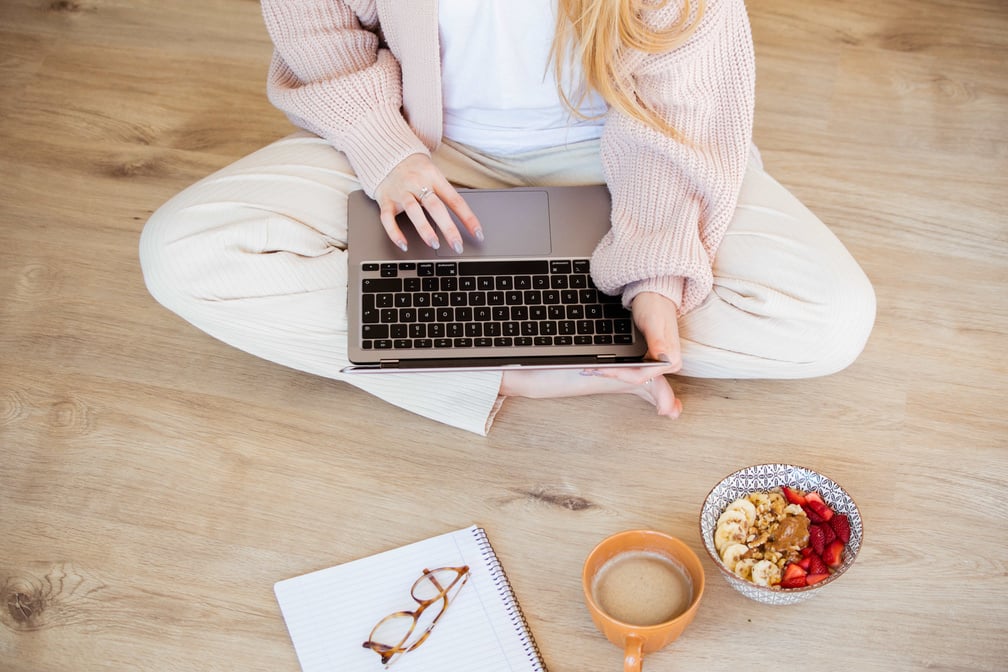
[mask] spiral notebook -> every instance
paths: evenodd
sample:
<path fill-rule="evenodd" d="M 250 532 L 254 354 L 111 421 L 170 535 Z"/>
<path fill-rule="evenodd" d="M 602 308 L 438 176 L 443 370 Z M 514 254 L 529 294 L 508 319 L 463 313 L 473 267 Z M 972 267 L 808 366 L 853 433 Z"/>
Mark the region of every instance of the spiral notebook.
<path fill-rule="evenodd" d="M 482 672 L 547 672 L 509 581 L 483 529 L 475 525 L 350 562 L 278 582 L 273 588 L 303 672 L 379 672 L 385 668 L 379 652 L 367 646 L 375 626 L 392 613 L 417 611 L 423 604 L 411 595 L 411 586 L 428 570 L 469 566 L 468 574 L 449 594 L 448 601 L 434 598 L 418 617 L 416 630 L 404 649 L 429 628 L 429 634 L 418 646 L 391 659 L 389 668 L 395 672 L 478 670 Z M 447 579 L 436 585 L 447 587 Z"/>

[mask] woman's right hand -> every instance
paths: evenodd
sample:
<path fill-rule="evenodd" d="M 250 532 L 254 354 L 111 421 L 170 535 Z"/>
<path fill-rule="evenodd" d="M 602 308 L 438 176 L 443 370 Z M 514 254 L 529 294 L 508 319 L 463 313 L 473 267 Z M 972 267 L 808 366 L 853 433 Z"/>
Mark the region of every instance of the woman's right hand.
<path fill-rule="evenodd" d="M 405 211 L 421 238 L 433 249 L 438 249 L 440 245 L 438 233 L 431 224 L 431 219 L 449 246 L 458 254 L 464 249 L 462 237 L 449 212 L 454 213 L 474 239 L 483 241 L 483 232 L 478 219 L 455 188 L 451 185 L 429 157 L 423 154 L 412 154 L 399 163 L 378 186 L 375 192 L 375 199 L 380 208 L 380 219 L 385 230 L 392 242 L 405 251 L 407 247 L 407 241 L 396 220 L 396 216 Z"/>

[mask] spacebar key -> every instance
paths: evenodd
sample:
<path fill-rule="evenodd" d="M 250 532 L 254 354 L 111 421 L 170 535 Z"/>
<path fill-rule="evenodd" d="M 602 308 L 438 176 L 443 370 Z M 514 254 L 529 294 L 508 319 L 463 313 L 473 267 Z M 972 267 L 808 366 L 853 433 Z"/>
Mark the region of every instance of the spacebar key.
<path fill-rule="evenodd" d="M 549 264 L 547 260 L 507 260 L 503 261 L 459 261 L 459 272 L 461 276 L 476 275 L 510 275 L 549 274 Z"/>

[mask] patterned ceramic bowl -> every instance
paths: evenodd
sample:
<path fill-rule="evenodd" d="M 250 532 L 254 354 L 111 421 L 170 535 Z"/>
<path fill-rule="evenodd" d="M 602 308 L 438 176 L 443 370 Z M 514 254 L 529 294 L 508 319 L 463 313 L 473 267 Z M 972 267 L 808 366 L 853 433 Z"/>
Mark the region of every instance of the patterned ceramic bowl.
<path fill-rule="evenodd" d="M 858 509 L 850 495 L 840 485 L 823 475 L 803 467 L 785 464 L 762 464 L 745 468 L 727 476 L 712 489 L 703 504 L 700 517 L 700 531 L 704 546 L 721 573 L 732 587 L 750 599 L 767 604 L 779 605 L 792 604 L 805 600 L 836 581 L 854 562 L 861 546 L 863 534 L 862 520 Z M 829 506 L 837 513 L 847 514 L 851 527 L 850 539 L 846 546 L 843 562 L 828 579 L 807 587 L 784 589 L 759 586 L 737 576 L 724 565 L 715 547 L 714 536 L 717 520 L 728 504 L 741 497 L 753 492 L 770 490 L 780 486 L 789 486 L 805 491 L 818 491 Z"/>

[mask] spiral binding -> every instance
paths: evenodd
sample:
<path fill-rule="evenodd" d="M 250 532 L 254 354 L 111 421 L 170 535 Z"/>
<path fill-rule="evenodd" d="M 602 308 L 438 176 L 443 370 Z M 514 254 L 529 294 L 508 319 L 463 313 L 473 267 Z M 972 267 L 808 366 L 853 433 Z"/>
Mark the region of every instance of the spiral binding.
<path fill-rule="evenodd" d="M 523 648 L 534 669 L 539 672 L 548 672 L 537 645 L 509 580 L 483 528 L 476 528 L 475 533 L 479 549 L 485 565 L 489 571 L 493 582 L 505 605 L 507 613 L 515 629 L 520 632 Z"/>

